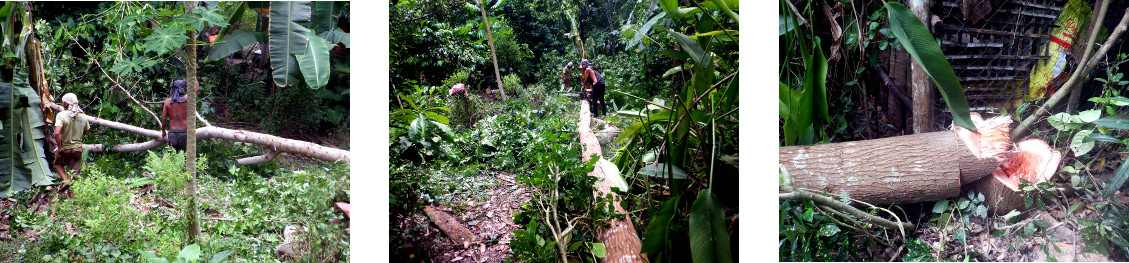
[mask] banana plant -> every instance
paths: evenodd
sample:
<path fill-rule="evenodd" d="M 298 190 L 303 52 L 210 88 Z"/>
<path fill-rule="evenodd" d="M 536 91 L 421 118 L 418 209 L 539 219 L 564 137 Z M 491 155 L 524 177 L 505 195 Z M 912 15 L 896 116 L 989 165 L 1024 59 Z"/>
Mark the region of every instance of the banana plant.
<path fill-rule="evenodd" d="M 208 52 L 207 59 L 212 60 L 220 59 L 254 44 L 267 44 L 275 84 L 279 86 L 289 86 L 305 82 L 310 88 L 319 89 L 328 83 L 330 68 L 329 50 L 339 43 L 343 44 L 347 49 L 350 45 L 349 34 L 337 26 L 339 19 L 348 19 L 348 2 L 275 1 L 270 3 L 248 2 L 241 3 L 230 16 L 229 21 L 238 21 L 242 16 L 245 9 L 268 9 L 270 13 L 268 27 L 265 32 L 250 32 L 232 29 L 235 23 L 230 23 L 216 38 Z"/>

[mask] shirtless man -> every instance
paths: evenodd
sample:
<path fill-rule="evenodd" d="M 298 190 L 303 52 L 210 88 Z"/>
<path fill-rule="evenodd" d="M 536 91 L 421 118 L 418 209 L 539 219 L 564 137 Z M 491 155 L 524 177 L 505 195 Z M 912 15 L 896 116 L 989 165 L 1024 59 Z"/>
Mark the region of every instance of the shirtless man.
<path fill-rule="evenodd" d="M 186 82 L 183 80 L 176 80 L 169 84 L 170 92 L 170 98 L 165 100 L 162 110 L 162 138 L 172 147 L 177 150 L 182 151 L 186 150 L 187 131 L 187 121 Z M 199 89 L 197 86 L 196 90 L 198 93 Z M 168 131 L 165 130 L 168 125 Z"/>

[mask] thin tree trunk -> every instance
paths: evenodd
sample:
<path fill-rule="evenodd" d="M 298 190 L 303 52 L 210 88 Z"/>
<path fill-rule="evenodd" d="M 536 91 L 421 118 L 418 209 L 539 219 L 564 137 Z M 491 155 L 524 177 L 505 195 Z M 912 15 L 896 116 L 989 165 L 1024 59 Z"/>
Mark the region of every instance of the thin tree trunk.
<path fill-rule="evenodd" d="M 911 89 L 913 101 L 913 122 L 912 129 L 915 134 L 925 133 L 933 131 L 933 99 L 935 98 L 933 84 L 930 77 L 924 70 L 920 64 L 916 61 L 910 62 L 912 73 L 911 82 L 912 86 Z M 929 23 L 931 0 L 911 0 L 907 3 L 910 7 L 912 12 L 928 27 Z"/>
<path fill-rule="evenodd" d="M 612 181 L 604 179 L 604 173 L 601 167 L 597 166 L 589 175 L 602 179 L 597 183 L 596 187 L 599 195 L 606 195 L 610 197 L 615 210 L 619 213 L 627 216 L 623 219 L 611 219 L 609 227 L 597 230 L 596 239 L 605 244 L 607 254 L 602 262 L 648 262 L 647 256 L 641 253 L 641 241 L 636 232 L 628 212 L 620 206 L 619 195 L 611 191 Z M 587 101 L 581 101 L 578 128 L 579 139 L 583 146 L 582 156 L 585 163 L 592 158 L 602 158 L 602 149 L 595 134 L 591 130 L 590 123 L 592 118 Z"/>
<path fill-rule="evenodd" d="M 491 28 L 488 18 L 485 11 L 485 7 L 481 0 L 478 0 L 479 9 L 483 17 L 484 23 L 486 28 L 488 40 L 491 51 L 492 58 L 493 60 L 494 70 L 496 77 L 497 85 L 502 96 L 502 100 L 505 101 L 507 100 L 507 96 L 504 89 L 502 79 L 500 75 L 497 57 L 496 55 L 494 42 L 492 37 Z"/>
<path fill-rule="evenodd" d="M 1106 0 L 1096 0 L 1095 5 L 1094 6 L 1099 8 L 1096 12 L 1092 12 L 1089 24 L 1085 32 L 1089 32 L 1088 37 L 1081 43 L 1087 43 L 1082 57 L 1080 57 L 1079 64 L 1080 65 L 1086 64 L 1089 59 L 1094 59 L 1089 57 L 1093 48 L 1093 44 L 1097 37 L 1097 34 L 1100 30 L 1104 18 L 1110 2 Z M 1074 89 L 1070 94 L 1067 105 L 1067 112 L 1074 112 L 1078 106 L 1081 93 L 1081 89 Z"/>
<path fill-rule="evenodd" d="M 189 195 L 188 218 L 189 220 L 188 225 L 189 243 L 196 243 L 197 237 L 201 235 L 197 211 L 196 168 L 196 118 L 186 118 L 187 122 L 187 142 L 186 165 L 189 175 L 189 181 L 187 185 L 187 194 Z M 196 77 L 196 34 L 195 30 L 189 29 L 188 34 L 189 36 L 185 48 L 187 52 L 184 60 L 186 69 L 187 93 L 187 113 L 191 116 L 196 116 L 196 89 L 200 86 Z M 185 14 L 193 13 L 196 2 L 194 1 L 184 1 L 184 10 Z"/>

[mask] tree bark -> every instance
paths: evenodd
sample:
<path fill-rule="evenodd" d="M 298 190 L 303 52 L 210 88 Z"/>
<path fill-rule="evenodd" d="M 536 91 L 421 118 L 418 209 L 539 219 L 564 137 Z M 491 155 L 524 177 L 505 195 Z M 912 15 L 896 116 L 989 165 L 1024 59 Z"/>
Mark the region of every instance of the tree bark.
<path fill-rule="evenodd" d="M 186 168 L 189 174 L 187 189 L 187 194 L 189 195 L 188 218 L 189 220 L 188 225 L 189 243 L 196 243 L 197 239 L 201 234 L 197 212 L 196 165 L 196 118 L 186 118 L 187 123 Z M 189 29 L 187 42 L 185 46 L 186 54 L 184 61 L 186 70 L 187 94 L 187 113 L 193 116 L 196 115 L 196 90 L 200 86 L 196 77 L 196 33 L 194 29 Z M 184 10 L 185 14 L 189 14 L 193 13 L 196 1 L 184 1 Z"/>
<path fill-rule="evenodd" d="M 969 183 L 991 174 L 998 165 L 993 158 L 978 158 L 954 130 L 862 141 L 805 146 L 783 147 L 779 148 L 779 163 L 792 175 L 794 187 L 809 189 L 813 192 L 826 192 L 832 194 L 847 193 L 853 198 L 870 203 L 882 204 L 903 203 L 916 203 L 959 196 L 962 184 Z"/>
<path fill-rule="evenodd" d="M 603 169 L 598 165 L 589 175 L 602 179 L 596 185 L 597 190 L 596 194 L 609 196 L 617 213 L 626 215 L 625 219 L 611 219 L 609 227 L 597 230 L 596 239 L 605 244 L 607 254 L 602 262 L 648 262 L 647 255 L 640 253 L 641 241 L 636 232 L 629 214 L 620 204 L 618 195 L 611 190 L 613 182 L 605 179 Z M 602 158 L 602 149 L 595 134 L 591 130 L 590 123 L 592 118 L 587 101 L 581 101 L 578 128 L 579 139 L 582 145 L 582 152 L 583 160 L 587 162 L 592 158 Z"/>
<path fill-rule="evenodd" d="M 911 85 L 912 83 L 913 111 L 913 133 L 918 134 L 932 132 L 933 116 L 933 108 L 932 103 L 935 96 L 931 80 L 929 76 L 915 59 L 910 64 L 912 70 Z M 910 0 L 907 3 L 914 14 L 926 25 L 930 25 L 929 20 L 930 15 L 929 8 L 931 5 L 932 0 Z"/>
<path fill-rule="evenodd" d="M 493 60 L 494 70 L 496 77 L 497 85 L 502 96 L 502 100 L 505 101 L 507 100 L 507 96 L 503 86 L 502 77 L 501 79 L 500 75 L 494 42 L 492 37 L 491 28 L 488 18 L 485 11 L 485 7 L 481 0 L 478 0 L 479 9 L 483 18 L 487 33 L 488 41 L 491 51 L 492 58 Z"/>
<path fill-rule="evenodd" d="M 428 216 L 449 238 L 453 242 L 457 245 L 462 246 L 474 240 L 474 236 L 465 226 L 452 216 L 429 205 L 423 209 Z"/>

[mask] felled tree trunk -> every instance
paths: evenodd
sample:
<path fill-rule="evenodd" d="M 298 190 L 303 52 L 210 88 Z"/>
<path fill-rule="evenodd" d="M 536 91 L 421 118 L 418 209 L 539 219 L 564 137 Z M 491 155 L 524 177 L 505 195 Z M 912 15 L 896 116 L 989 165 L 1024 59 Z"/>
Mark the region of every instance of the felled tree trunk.
<path fill-rule="evenodd" d="M 213 138 L 259 145 L 275 153 L 269 153 L 263 156 L 240 159 L 240 164 L 253 164 L 259 161 L 268 161 L 279 152 L 304 155 L 331 162 L 340 161 L 348 163 L 350 159 L 350 151 L 324 146 L 309 142 L 284 138 L 272 135 L 240 130 L 235 130 L 212 126 L 196 129 L 198 139 Z M 142 128 L 122 123 L 106 120 L 96 117 L 88 116 L 91 124 L 124 131 L 155 139 L 147 142 L 113 146 L 114 151 L 124 152 L 148 150 L 164 144 L 162 140 L 160 131 Z M 83 146 L 93 152 L 100 152 L 109 150 L 98 144 L 87 144 Z M 64 110 L 61 106 L 50 102 L 43 102 L 46 106 L 58 111 Z"/>
<path fill-rule="evenodd" d="M 597 229 L 596 239 L 605 244 L 607 254 L 602 262 L 648 262 L 646 255 L 641 253 L 641 241 L 637 234 L 627 211 L 620 206 L 618 195 L 611 190 L 612 182 L 605 179 L 603 170 L 599 165 L 588 175 L 602 179 L 596 184 L 597 194 L 610 196 L 614 207 L 617 213 L 628 215 L 623 219 L 610 219 L 610 226 L 602 229 Z M 592 158 L 601 158 L 602 154 L 600 145 L 597 137 L 592 131 L 590 125 L 591 115 L 587 101 L 581 101 L 578 128 L 579 139 L 583 146 L 582 151 L 583 160 L 587 162 Z"/>
<path fill-rule="evenodd" d="M 1041 140 L 1031 139 L 1013 145 L 1009 138 L 1011 119 L 1005 116 L 984 120 L 974 112 L 971 117 L 978 130 L 973 132 L 954 125 L 953 131 L 947 131 L 851 142 L 806 146 L 780 147 L 779 164 L 787 170 L 793 181 L 792 186 L 807 189 L 813 192 L 835 195 L 845 192 L 852 198 L 866 202 L 880 204 L 925 202 L 958 196 L 962 190 L 974 189 L 984 194 L 986 206 L 995 214 L 1003 214 L 1020 208 L 1022 197 L 1017 193 L 1020 179 L 1037 183 L 1050 180 L 1058 167 L 1062 155 Z"/>
<path fill-rule="evenodd" d="M 881 204 L 902 203 L 915 203 L 959 196 L 962 183 L 968 183 L 989 175 L 995 170 L 997 163 L 994 159 L 977 157 L 955 131 L 945 131 L 862 141 L 805 146 L 781 147 L 779 151 L 779 161 L 793 178 L 793 186 L 836 195 L 845 192 L 853 198 L 866 202 Z"/>

